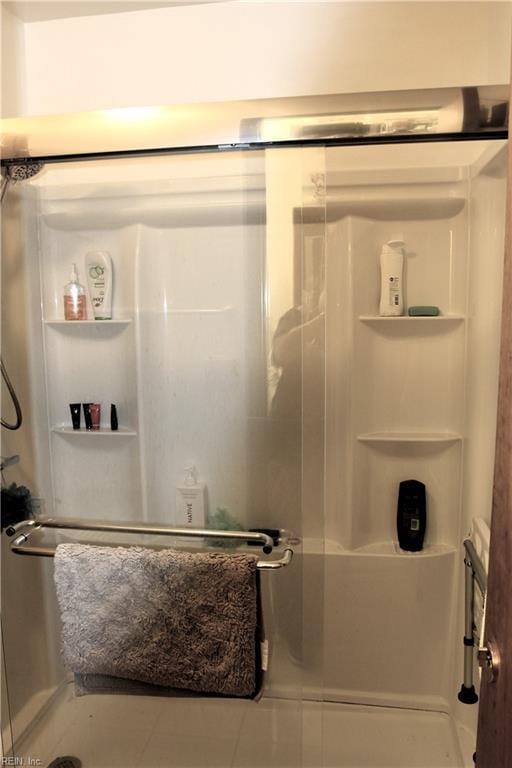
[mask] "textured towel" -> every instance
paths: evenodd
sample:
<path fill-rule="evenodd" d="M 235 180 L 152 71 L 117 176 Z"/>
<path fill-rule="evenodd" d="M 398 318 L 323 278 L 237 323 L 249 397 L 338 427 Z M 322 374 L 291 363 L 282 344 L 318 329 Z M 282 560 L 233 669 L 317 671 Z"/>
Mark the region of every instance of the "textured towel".
<path fill-rule="evenodd" d="M 246 554 L 190 553 L 169 550 L 153 550 L 138 547 L 126 548 L 97 547 L 78 544 L 62 544 L 57 547 L 55 559 L 55 580 L 62 621 L 63 652 L 66 663 L 77 675 L 107 675 L 155 685 L 204 693 L 246 697 L 254 696 L 258 686 L 258 600 L 256 556 Z"/>
<path fill-rule="evenodd" d="M 197 693 L 197 692 L 145 683 L 129 679 L 103 675 L 89 674 L 75 674 L 74 677 L 76 696 L 82 696 L 92 694 L 105 694 L 112 695 L 116 694 L 127 695 L 157 696 L 170 697 L 203 697 L 210 694 Z"/>

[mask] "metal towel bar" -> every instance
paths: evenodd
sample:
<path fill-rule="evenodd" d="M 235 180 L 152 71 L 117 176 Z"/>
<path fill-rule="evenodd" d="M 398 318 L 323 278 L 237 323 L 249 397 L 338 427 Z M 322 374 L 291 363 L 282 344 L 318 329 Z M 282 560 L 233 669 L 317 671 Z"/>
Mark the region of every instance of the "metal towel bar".
<path fill-rule="evenodd" d="M 6 533 L 10 536 L 17 534 L 11 543 L 11 550 L 14 554 L 47 557 L 54 557 L 56 547 L 47 547 L 26 545 L 31 535 L 38 531 L 46 528 L 91 531 L 115 532 L 160 535 L 177 537 L 223 539 L 260 544 L 266 554 L 272 553 L 273 543 L 272 538 L 266 534 L 259 532 L 185 528 L 180 528 L 147 524 L 115 523 L 99 521 L 84 521 L 67 518 L 37 518 L 23 521 L 7 528 Z M 272 570 L 287 566 L 292 562 L 293 550 L 288 546 L 280 559 L 272 560 L 260 560 L 257 564 L 258 570 Z"/>

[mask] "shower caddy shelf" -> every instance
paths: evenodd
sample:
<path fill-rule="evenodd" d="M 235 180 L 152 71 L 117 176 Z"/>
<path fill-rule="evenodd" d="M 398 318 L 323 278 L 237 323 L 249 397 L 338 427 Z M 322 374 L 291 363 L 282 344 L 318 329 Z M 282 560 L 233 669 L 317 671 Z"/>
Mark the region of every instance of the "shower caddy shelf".
<path fill-rule="evenodd" d="M 92 319 L 88 320 L 74 320 L 70 321 L 64 319 L 44 320 L 44 324 L 49 327 L 61 328 L 68 327 L 97 327 L 104 326 L 108 327 L 119 326 L 126 326 L 133 322 L 131 318 L 125 318 L 123 319 L 97 320 Z"/>
<path fill-rule="evenodd" d="M 419 325 L 428 324 L 457 324 L 465 321 L 465 316 L 461 315 L 416 316 L 407 316 L 409 315 L 395 316 L 363 315 L 358 317 L 361 322 L 369 325 L 395 323 L 408 325 L 409 324 Z"/>
<path fill-rule="evenodd" d="M 81 428 L 76 430 L 69 426 L 55 426 L 51 428 L 51 432 L 57 434 L 65 436 L 82 437 L 80 436 L 101 437 L 115 437 L 120 438 L 137 436 L 138 432 L 126 427 L 121 427 L 117 430 L 112 430 L 108 428 L 101 428 L 98 430 L 89 430 Z"/>
<path fill-rule="evenodd" d="M 386 328 L 415 328 L 419 330 L 432 330 L 439 325 L 445 331 L 449 331 L 454 328 L 465 322 L 466 318 L 464 315 L 438 315 L 434 317 L 427 315 L 421 315 L 417 317 L 412 317 L 409 315 L 399 315 L 395 317 L 384 317 L 380 315 L 359 315 L 359 322 L 363 323 L 371 328 L 375 330 L 383 330 Z"/>

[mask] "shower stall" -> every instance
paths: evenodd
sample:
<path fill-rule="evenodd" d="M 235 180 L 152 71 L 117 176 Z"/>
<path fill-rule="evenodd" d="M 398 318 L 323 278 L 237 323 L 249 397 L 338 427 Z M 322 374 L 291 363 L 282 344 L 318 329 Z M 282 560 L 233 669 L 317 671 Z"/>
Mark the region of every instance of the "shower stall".
<path fill-rule="evenodd" d="M 9 185 L 2 207 L 2 355 L 23 408 L 23 428 L 3 434 L 2 457 L 20 457 L 3 471 L 3 489 L 15 483 L 30 488 L 35 523 L 2 535 L 2 736 L 4 754 L 45 767 L 58 757 L 75 756 L 85 768 L 124 766 L 343 767 L 417 766 L 470 768 L 474 748 L 477 706 L 458 701 L 463 672 L 464 540 L 476 518 L 490 519 L 496 416 L 505 209 L 507 88 L 499 87 L 350 97 L 321 97 L 190 109 L 164 133 L 125 118 L 126 137 L 117 122 L 108 136 L 104 121 L 58 137 L 42 121 L 32 131 L 18 121 L 6 121 L 5 167 L 40 161 L 43 168 L 30 179 Z M 53 552 L 59 542 L 258 553 L 268 656 L 267 680 L 262 700 L 94 694 L 78 698 L 60 656 L 60 622 L 53 581 Z M 65 321 L 62 296 L 73 262 L 85 283 L 85 253 L 99 250 L 111 253 L 114 283 L 112 320 L 96 320 L 88 298 L 87 320 Z M 389 240 L 403 240 L 405 307 L 436 305 L 439 316 L 380 316 L 380 249 Z M 428 526 L 422 551 L 402 552 L 396 538 L 398 484 L 411 478 L 426 484 Z M 177 532 L 176 491 L 190 465 L 206 487 L 207 519 L 196 537 Z M 72 429 L 69 403 L 94 403 L 102 405 L 100 430 Z M 116 405 L 120 428 L 110 429 L 110 404 Z M 2 416 L 10 420 L 10 401 L 3 397 Z"/>

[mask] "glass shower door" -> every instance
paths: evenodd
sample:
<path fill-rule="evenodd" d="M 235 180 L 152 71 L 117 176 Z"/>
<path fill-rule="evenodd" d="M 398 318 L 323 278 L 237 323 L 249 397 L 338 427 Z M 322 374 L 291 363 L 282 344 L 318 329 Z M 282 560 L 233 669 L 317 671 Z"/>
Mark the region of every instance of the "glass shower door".
<path fill-rule="evenodd" d="M 303 741 L 304 691 L 317 687 L 322 653 L 321 574 L 310 542 L 323 536 L 324 246 L 323 150 L 288 149 L 50 165 L 25 186 L 18 186 L 3 213 L 20 237 L 6 241 L 3 262 L 4 347 L 15 379 L 26 380 L 24 430 L 6 436 L 3 452 L 21 455 L 8 480 L 27 485 L 48 517 L 179 525 L 175 496 L 187 467 L 194 467 L 198 482 L 205 486 L 205 527 L 228 529 L 275 529 L 282 540 L 271 557 L 280 558 L 287 542 L 296 550 L 291 566 L 260 574 L 269 660 L 266 689 L 259 704 L 249 700 L 98 694 L 75 698 L 71 673 L 61 663 L 59 617 L 54 593 L 52 559 L 13 556 L 3 536 L 3 611 L 6 665 L 16 756 L 40 760 L 42 766 L 61 755 L 77 756 L 85 767 L 130 766 L 301 765 L 304 751 L 318 745 L 311 732 Z M 73 262 L 84 280 L 84 255 L 91 250 L 109 251 L 114 264 L 113 322 L 96 321 L 89 304 L 87 323 L 64 322 L 61 296 Z M 54 530 L 36 533 L 30 543 L 53 546 L 66 540 L 105 545 L 168 546 L 213 551 L 206 540 L 198 543 L 160 536 Z M 96 433 L 76 432 L 70 426 L 69 403 L 102 403 L 101 429 Z M 109 404 L 116 403 L 120 430 L 110 431 Z"/>

